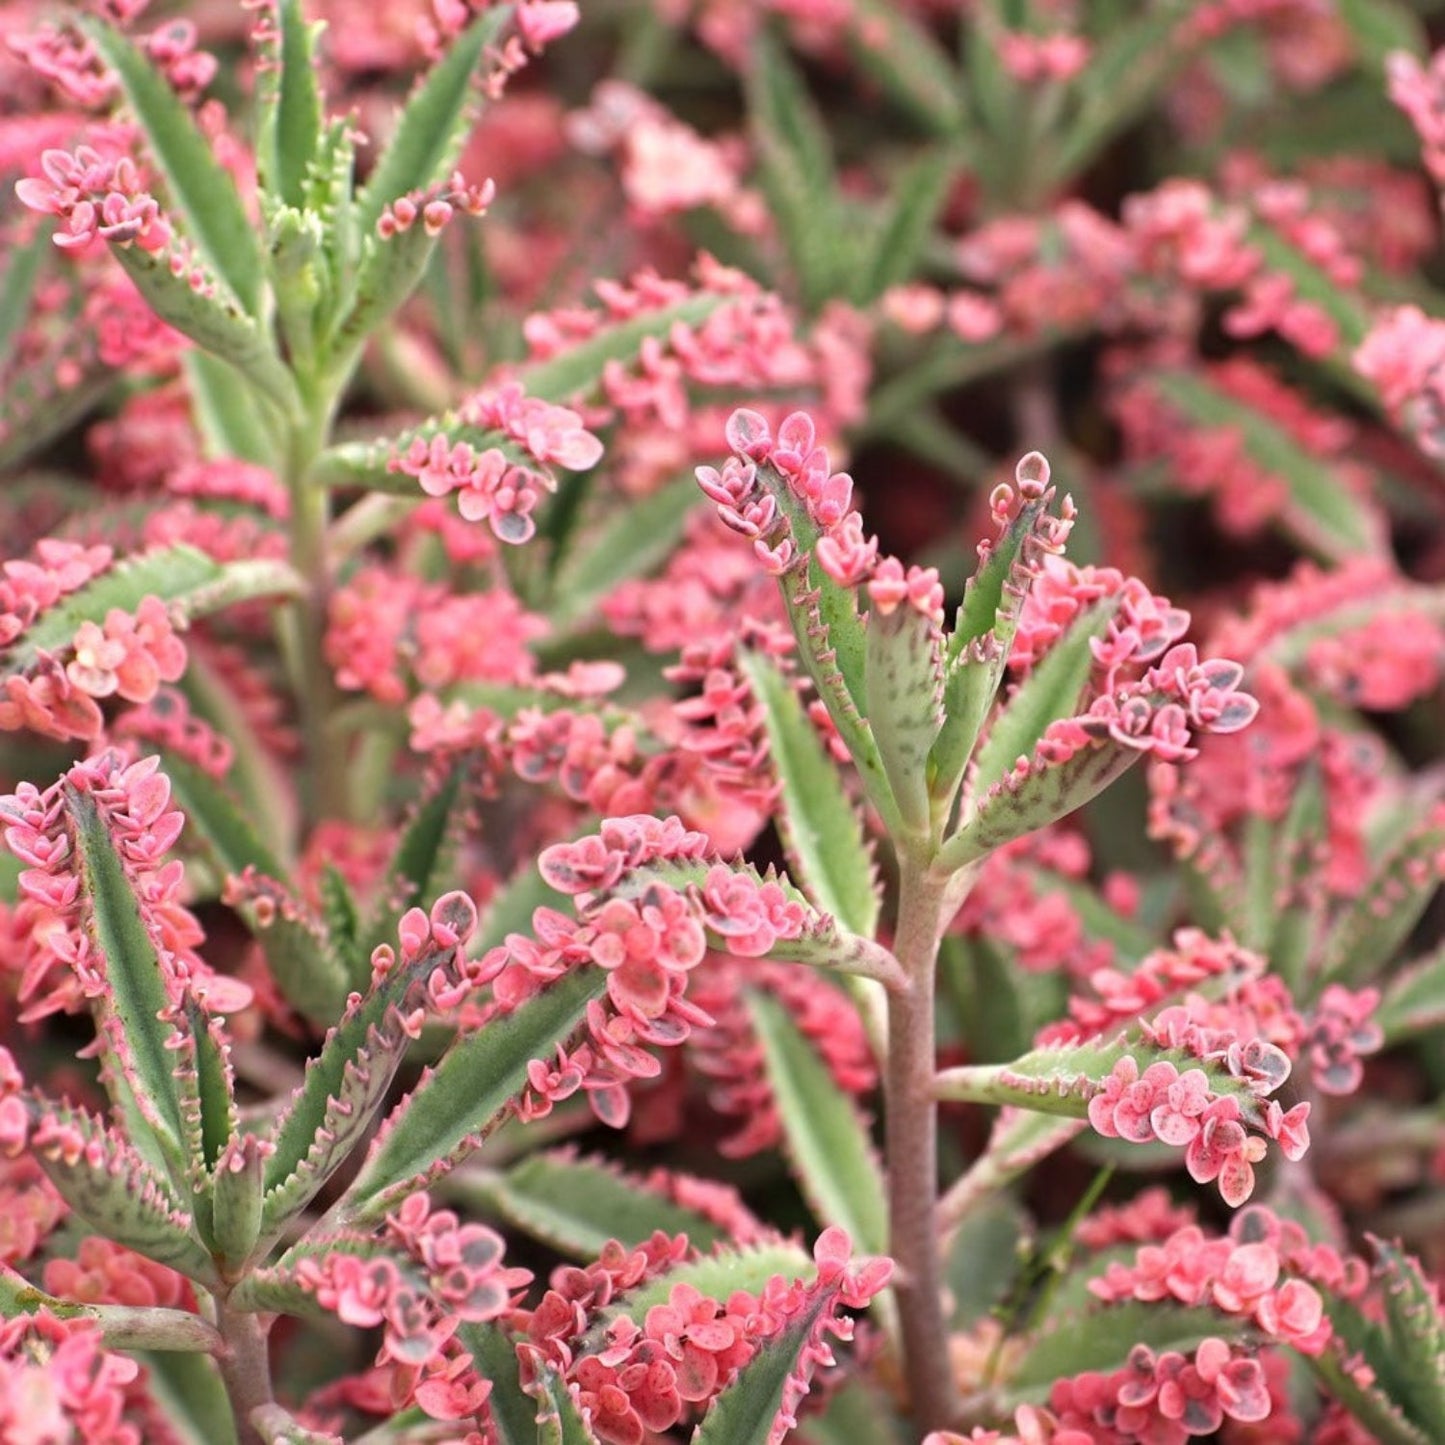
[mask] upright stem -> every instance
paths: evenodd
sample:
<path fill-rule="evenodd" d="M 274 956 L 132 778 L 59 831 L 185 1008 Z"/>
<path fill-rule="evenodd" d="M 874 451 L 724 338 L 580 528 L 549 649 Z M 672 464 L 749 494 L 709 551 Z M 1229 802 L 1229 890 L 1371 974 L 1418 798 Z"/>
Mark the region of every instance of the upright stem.
<path fill-rule="evenodd" d="M 261 1316 L 252 1313 L 232 1312 L 224 1301 L 218 1301 L 217 1325 L 226 1346 L 217 1356 L 219 1369 L 235 1418 L 239 1445 L 264 1445 L 263 1438 L 251 1421 L 252 1411 L 274 1403 L 267 1343 L 268 1327 Z"/>
<path fill-rule="evenodd" d="M 891 1252 L 897 1267 L 895 1278 L 906 1377 L 914 1422 L 922 1433 L 952 1425 L 956 1402 L 942 1302 L 938 1242 L 937 1102 L 932 1091 L 935 1068 L 935 979 L 937 951 L 945 919 L 946 884 L 931 875 L 918 859 L 901 858 L 899 919 L 894 951 L 910 981 L 906 990 L 889 994 L 889 1054 L 885 1074 L 885 1116 Z"/>

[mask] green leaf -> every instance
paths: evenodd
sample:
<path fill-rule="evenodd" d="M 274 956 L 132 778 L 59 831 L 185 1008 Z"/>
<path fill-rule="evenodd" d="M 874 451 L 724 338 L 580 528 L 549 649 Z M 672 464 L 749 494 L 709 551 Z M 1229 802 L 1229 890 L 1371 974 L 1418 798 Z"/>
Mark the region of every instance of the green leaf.
<path fill-rule="evenodd" d="M 842 210 L 827 126 L 809 96 L 805 82 L 774 38 L 764 32 L 755 37 L 750 63 L 744 73 L 753 146 L 758 159 L 760 181 L 807 308 L 813 310 L 838 290 L 845 273 L 840 265 L 849 233 L 842 223 Z"/>
<path fill-rule="evenodd" d="M 3 654 L 3 665 L 12 672 L 33 668 L 41 652 L 60 653 L 69 647 L 82 622 L 102 624 L 112 607 L 133 614 L 145 596 L 156 595 L 187 619 L 205 615 L 236 600 L 282 592 L 295 584 L 295 574 L 282 564 L 243 562 L 221 564 L 183 542 L 142 553 L 114 565 L 43 613 Z"/>
<path fill-rule="evenodd" d="M 804 1194 L 821 1222 L 844 1227 L 862 1253 L 886 1254 L 888 1229 L 884 1182 L 879 1162 L 867 1129 L 854 1101 L 839 1088 L 824 1064 L 775 998 L 749 991 L 748 1002 L 753 1024 L 763 1048 L 769 1080 L 783 1127 L 786 1148 Z"/>
<path fill-rule="evenodd" d="M 66 1103 L 34 1097 L 25 1100 L 33 1121 L 54 1120 L 84 1143 L 76 1157 L 58 1149 L 33 1149 L 33 1156 L 69 1207 L 98 1234 L 175 1269 L 209 1288 L 217 1283 L 213 1261 L 194 1232 L 193 1220 L 164 1176 L 115 1132 L 84 1111 Z"/>
<path fill-rule="evenodd" d="M 613 519 L 588 532 L 583 548 L 571 550 L 553 578 L 552 603 L 548 611 L 555 626 L 564 628 L 585 620 L 595 620 L 597 603 L 624 581 L 650 573 L 673 554 L 689 517 L 698 506 L 699 496 L 695 480 L 689 474 L 663 486 L 660 490 L 623 508 Z"/>
<path fill-rule="evenodd" d="M 884 215 L 871 242 L 866 263 L 852 292 L 861 305 L 876 301 L 889 288 L 912 279 L 926 251 L 937 217 L 946 199 L 958 165 L 958 156 L 940 147 L 925 153 L 904 170 L 894 188 Z"/>
<path fill-rule="evenodd" d="M 1037 525 L 1045 505 L 1043 499 L 1025 504 L 967 582 L 953 630 L 947 638 L 944 667 L 944 721 L 929 756 L 930 792 L 942 807 L 949 809 L 1000 687 L 1019 616 L 1032 582 L 1030 571 L 1020 562 L 1023 546 Z"/>
<path fill-rule="evenodd" d="M 412 92 L 357 202 L 356 228 L 362 236 L 371 236 L 387 204 L 415 189 L 423 189 L 447 178 L 455 167 L 473 120 L 473 76 L 486 48 L 495 45 L 512 19 L 512 6 L 505 6 L 484 12 L 462 32 Z"/>
<path fill-rule="evenodd" d="M 96 1001 L 98 1032 L 108 1061 L 134 1097 L 134 1103 L 176 1182 L 185 1178 L 192 1160 L 184 1144 L 192 1132 L 184 1120 L 178 1057 L 167 1045 L 174 1005 L 161 970 L 156 948 L 142 918 L 140 907 L 109 832 L 92 796 L 67 785 L 63 796 L 75 830 L 84 893 L 88 904 L 87 929 L 103 961 L 107 991 Z M 107 1018 L 114 1020 L 116 1033 L 105 1026 Z"/>
<path fill-rule="evenodd" d="M 955 135 L 961 130 L 965 115 L 963 78 L 933 34 L 910 13 L 883 0 L 852 0 L 852 13 L 857 22 L 848 29 L 849 48 L 855 62 L 905 111 L 938 135 Z"/>
<path fill-rule="evenodd" d="M 1445 1024 L 1445 947 L 1441 947 L 1416 960 L 1394 976 L 1384 990 L 1381 1001 L 1375 1012 L 1374 1020 L 1382 1029 L 1386 1047 Z"/>
<path fill-rule="evenodd" d="M 1020 1268 L 1019 1252 L 1026 1226 L 1025 1215 L 1016 1203 L 997 1198 L 969 1215 L 959 1226 L 947 1248 L 943 1265 L 946 1284 L 953 1301 L 952 1328 L 962 1331 L 986 1317 L 1006 1295 Z"/>
<path fill-rule="evenodd" d="M 1423 60 L 1428 56 L 1430 48 L 1424 24 L 1420 16 L 1399 0 L 1337 0 L 1337 13 L 1355 41 L 1363 58 L 1372 69 L 1381 69 L 1391 52 L 1403 51 Z"/>
<path fill-rule="evenodd" d="M 487 1399 L 488 1417 L 498 1445 L 537 1445 L 538 1436 L 535 1404 L 523 1390 L 515 1347 L 511 1339 L 496 1325 L 463 1322 L 458 1329 L 456 1337 L 470 1356 L 480 1378 L 489 1381 L 492 1387 Z"/>
<path fill-rule="evenodd" d="M 1201 374 L 1173 369 L 1151 372 L 1147 380 L 1169 404 L 1196 425 L 1209 429 L 1227 429 L 1239 434 L 1250 457 L 1288 487 L 1288 502 L 1278 518 L 1281 526 L 1292 538 L 1323 558 L 1337 560 L 1362 553 L 1383 554 L 1388 546 L 1378 509 L 1354 493 L 1329 462 L 1308 452 L 1283 428 L 1255 407 L 1232 397 Z"/>
<path fill-rule="evenodd" d="M 275 1149 L 266 1162 L 262 1236 L 269 1237 L 309 1202 L 370 1131 L 374 1116 L 385 1102 L 394 1076 L 411 1040 L 403 1020 L 419 1004 L 427 978 L 449 960 L 449 951 L 427 949 L 411 960 L 399 959 L 366 993 L 349 1004 L 340 1022 L 328 1033 L 319 1052 L 308 1061 L 302 1083 L 285 1106 L 269 1137 Z"/>
<path fill-rule="evenodd" d="M 798 878 L 812 902 L 855 933 L 871 938 L 876 926 L 880 904 L 878 882 L 862 821 L 843 788 L 837 765 L 829 755 L 793 687 L 773 663 L 759 653 L 743 653 L 738 660 L 764 716 L 772 759 L 783 787 L 776 819 Z"/>
<path fill-rule="evenodd" d="M 764 1343 L 751 1361 L 713 1402 L 691 1438 L 691 1445 L 767 1445 L 774 1437 L 774 1425 L 782 1408 L 785 1388 L 790 1378 L 803 1371 L 802 1352 L 817 1321 L 830 1304 L 828 1295 L 820 1294 L 788 1329 Z"/>
<path fill-rule="evenodd" d="M 911 606 L 902 605 L 885 615 L 876 604 L 869 613 L 865 644 L 865 712 L 904 829 L 919 837 L 930 837 L 931 815 L 928 787 L 928 758 L 943 723 L 942 635 L 935 624 Z"/>
<path fill-rule="evenodd" d="M 262 946 L 278 986 L 289 1002 L 309 1019 L 323 1027 L 336 1018 L 351 986 L 350 977 L 328 938 L 300 905 L 290 903 L 262 911 L 253 903 L 241 903 L 237 910 Z M 162 749 L 163 764 L 176 800 L 188 817 L 193 837 L 218 874 L 239 877 L 248 869 L 275 882 L 278 892 L 286 893 L 279 880 L 289 877 L 290 869 L 255 832 L 250 815 L 228 788 L 186 759 Z"/>
<path fill-rule="evenodd" d="M 1331 1290 L 1323 1293 L 1326 1314 L 1336 1335 L 1330 1346 L 1319 1356 L 1305 1356 L 1307 1363 L 1330 1394 L 1343 1403 L 1381 1445 L 1430 1445 L 1436 1435 L 1416 1427 L 1403 1408 L 1408 1385 L 1407 1372 L 1399 1368 L 1395 1344 L 1387 1324 L 1368 1318 L 1356 1303 Z M 1374 1373 L 1374 1381 L 1362 1386 L 1353 1367 L 1346 1369 L 1342 1360 L 1362 1357 Z"/>
<path fill-rule="evenodd" d="M 147 58 L 128 38 L 106 23 L 83 16 L 77 21 L 116 75 L 149 149 L 165 178 L 170 197 L 182 217 L 186 233 L 244 311 L 252 318 L 259 316 L 264 264 L 260 244 L 234 181 L 218 159 L 211 143 L 202 135 L 186 106 Z M 112 251 L 125 265 L 127 258 L 147 254 L 134 247 Z"/>
<path fill-rule="evenodd" d="M 1419 1261 L 1405 1253 L 1398 1245 L 1371 1237 L 1384 1299 L 1390 1343 L 1392 1397 L 1429 1438 L 1440 1439 L 1445 1432 L 1445 1326 L 1435 1289 L 1426 1278 Z"/>
<path fill-rule="evenodd" d="M 402 1198 L 447 1172 L 494 1128 L 513 1099 L 527 1086 L 527 1066 L 533 1059 L 550 1059 L 583 1023 L 587 1004 L 605 992 L 606 970 L 588 966 L 572 972 L 516 1009 L 455 1042 L 387 1119 L 381 1135 L 342 1204 L 343 1217 L 360 1222 L 374 1222 Z"/>
<path fill-rule="evenodd" d="M 384 902 L 364 932 L 361 952 L 368 960 L 376 945 L 393 942 L 398 921 L 407 910 L 441 890 L 437 875 L 443 871 L 457 821 L 458 809 L 465 799 L 469 768 L 465 762 L 455 762 L 423 798 L 406 822 L 380 889 Z"/>
<path fill-rule="evenodd" d="M 643 342 L 650 338 L 665 339 L 678 324 L 690 328 L 702 325 L 714 312 L 731 301 L 726 295 L 700 294 L 604 328 L 589 339 L 548 360 L 521 367 L 518 377 L 528 395 L 559 403 L 592 393 L 600 384 L 605 368 L 610 361 L 628 362 L 636 358 Z"/>
<path fill-rule="evenodd" d="M 26 244 L 8 246 L 8 258 L 0 284 L 0 374 L 8 369 L 11 361 L 10 349 L 12 341 L 29 318 L 37 280 L 44 260 L 52 245 L 51 232 L 41 225 Z"/>
<path fill-rule="evenodd" d="M 257 152 L 261 170 L 261 183 L 269 194 L 298 209 L 304 205 L 307 171 L 318 159 L 323 124 L 322 103 L 317 74 L 316 42 L 322 27 L 319 22 L 306 23 L 299 0 L 276 0 L 277 53 L 270 68 L 264 71 L 265 88 L 258 97 L 260 114 Z"/>
<path fill-rule="evenodd" d="M 1055 1381 L 1089 1371 L 1109 1372 L 1123 1365 L 1132 1346 L 1142 1342 L 1157 1351 L 1174 1350 L 1189 1354 L 1206 1338 L 1227 1336 L 1231 1330 L 1230 1321 L 1206 1309 L 1188 1309 L 1170 1304 L 1127 1301 L 1061 1320 L 1050 1320 L 1047 1330 L 1028 1348 L 1013 1371 L 1007 1386 L 1010 1398 L 1044 1399 Z"/>
<path fill-rule="evenodd" d="M 1357 985 L 1376 976 L 1405 942 L 1434 895 L 1438 884 L 1433 861 L 1445 848 L 1445 822 L 1428 816 L 1408 830 L 1373 866 L 1369 880 L 1357 890 L 1328 934 L 1319 961 L 1321 983 L 1339 982 Z"/>
<path fill-rule="evenodd" d="M 536 1432 L 537 1445 L 600 1445 L 585 1422 L 562 1377 L 551 1365 L 541 1364 L 531 1384 L 523 1387 L 537 1399 Z"/>
<path fill-rule="evenodd" d="M 1116 608 L 1112 601 L 1103 601 L 1083 610 L 1014 690 L 994 722 L 978 752 L 972 788 L 975 799 L 981 799 L 1007 775 L 1019 757 L 1031 757 L 1038 742 L 1052 721 L 1077 715 L 1079 698 L 1095 665 L 1091 644 L 1105 634 Z"/>
<path fill-rule="evenodd" d="M 509 1223 L 560 1252 L 585 1260 L 593 1260 L 612 1238 L 631 1248 L 643 1243 L 658 1229 L 670 1235 L 685 1234 L 694 1249 L 707 1250 L 725 1237 L 719 1226 L 695 1211 L 678 1204 L 606 1162 L 553 1152 L 533 1155 L 505 1173 L 489 1177 L 479 1185 L 479 1196 Z"/>
<path fill-rule="evenodd" d="M 706 1297 L 723 1300 L 738 1289 L 757 1296 L 773 1276 L 781 1275 L 789 1279 L 810 1277 L 815 1269 L 810 1256 L 797 1243 L 778 1238 L 685 1261 L 626 1294 L 620 1301 L 604 1309 L 583 1343 L 593 1346 L 605 1338 L 608 1325 L 622 1315 L 640 1325 L 651 1308 L 667 1302 L 673 1288 L 684 1283 Z"/>
<path fill-rule="evenodd" d="M 237 386 L 232 368 L 210 352 L 199 349 L 188 349 L 181 359 L 196 425 L 204 444 L 206 455 L 211 458 L 234 457 L 276 470 L 280 460 L 271 426 L 264 419 L 256 397 L 249 388 Z"/>
<path fill-rule="evenodd" d="M 811 1445 L 903 1445 L 903 1434 L 893 1404 L 883 1388 L 862 1378 L 853 1378 L 829 1392 L 821 1413 L 809 1412 L 806 1424 L 806 1436 Z"/>
<path fill-rule="evenodd" d="M 160 1408 L 166 1423 L 184 1445 L 237 1445 L 233 1413 L 215 1361 L 207 1355 L 169 1351 L 145 1351 L 138 1355 L 145 1368 L 146 1393 Z"/>

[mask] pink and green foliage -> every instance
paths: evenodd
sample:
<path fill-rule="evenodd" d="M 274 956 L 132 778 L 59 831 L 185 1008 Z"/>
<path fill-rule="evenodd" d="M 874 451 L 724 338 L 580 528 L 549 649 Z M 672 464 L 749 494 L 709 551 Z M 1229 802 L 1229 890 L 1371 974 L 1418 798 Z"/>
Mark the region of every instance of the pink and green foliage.
<path fill-rule="evenodd" d="M 572 0 L 196 0 L 150 15 L 146 0 L 0 1 L 0 520 L 0 1442 L 366 1445 L 852 1445 L 1431 1445 L 1445 1438 L 1445 942 L 1436 890 L 1445 870 L 1445 295 L 1437 284 L 1445 158 L 1445 13 L 1435 0 L 713 0 L 580 6 Z"/>

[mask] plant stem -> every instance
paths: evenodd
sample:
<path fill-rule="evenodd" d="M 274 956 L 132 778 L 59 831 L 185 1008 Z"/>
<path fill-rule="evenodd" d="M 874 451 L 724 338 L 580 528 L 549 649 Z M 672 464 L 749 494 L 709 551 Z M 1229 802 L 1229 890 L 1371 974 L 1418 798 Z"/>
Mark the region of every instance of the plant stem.
<path fill-rule="evenodd" d="M 216 1356 L 221 1376 L 234 1413 L 239 1445 L 264 1445 L 263 1437 L 251 1420 L 253 1410 L 274 1404 L 268 1350 L 269 1323 L 255 1313 L 232 1312 L 223 1300 L 217 1300 L 217 1325 L 226 1347 Z"/>
<path fill-rule="evenodd" d="M 895 1279 L 904 1356 L 903 1362 L 915 1426 L 923 1433 L 951 1425 L 956 1403 L 941 1297 L 937 1213 L 938 1175 L 937 1138 L 938 1105 L 933 1093 L 935 1061 L 935 966 L 944 918 L 947 881 L 930 874 L 920 859 L 901 857 L 899 919 L 894 951 L 909 979 L 909 989 L 889 995 L 889 1045 L 885 1076 L 885 1107 L 891 1254 L 898 1270 Z"/>

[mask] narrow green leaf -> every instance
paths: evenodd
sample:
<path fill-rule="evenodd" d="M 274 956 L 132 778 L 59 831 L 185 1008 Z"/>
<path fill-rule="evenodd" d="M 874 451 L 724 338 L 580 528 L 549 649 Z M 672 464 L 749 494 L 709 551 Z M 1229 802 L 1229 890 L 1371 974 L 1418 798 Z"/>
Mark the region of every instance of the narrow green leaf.
<path fill-rule="evenodd" d="M 44 259 L 53 245 L 49 227 L 38 226 L 30 240 L 23 245 L 13 245 L 8 248 L 8 258 L 0 284 L 0 374 L 9 366 L 11 341 L 29 318 L 35 287 Z"/>
<path fill-rule="evenodd" d="M 927 774 L 930 751 L 943 725 L 943 696 L 942 635 L 932 620 L 906 604 L 885 615 L 875 604 L 869 615 L 866 631 L 865 711 L 882 764 L 904 828 L 918 837 L 928 837 L 932 826 Z"/>
<path fill-rule="evenodd" d="M 700 1214 L 674 1202 L 606 1162 L 553 1152 L 533 1155 L 505 1173 L 487 1178 L 477 1189 L 479 1196 L 509 1223 L 551 1247 L 579 1259 L 594 1260 L 608 1241 L 615 1238 L 630 1248 L 644 1243 L 656 1229 L 672 1235 L 685 1234 L 694 1249 L 707 1250 L 724 1238 L 721 1228 Z"/>
<path fill-rule="evenodd" d="M 1387 56 L 1401 50 L 1422 60 L 1428 56 L 1430 48 L 1424 22 L 1408 5 L 1397 0 L 1337 0 L 1337 13 L 1354 39 L 1366 63 L 1374 70 L 1382 69 Z"/>
<path fill-rule="evenodd" d="M 940 148 L 928 151 L 907 167 L 893 188 L 882 222 L 872 240 L 866 265 L 854 290 L 855 298 L 861 305 L 875 301 L 889 288 L 912 279 L 926 251 L 937 217 L 946 199 L 957 168 L 957 157 L 948 150 Z"/>
<path fill-rule="evenodd" d="M 783 786 L 777 820 L 796 873 L 811 901 L 855 933 L 871 938 L 876 926 L 880 905 L 878 884 L 868 842 L 857 810 L 844 791 L 838 769 L 808 717 L 795 690 L 774 664 L 759 653 L 746 653 L 740 659 L 742 669 L 764 714 L 772 759 Z"/>
<path fill-rule="evenodd" d="M 385 1121 L 382 1133 L 343 1202 L 342 1217 L 362 1223 L 379 1219 L 396 1202 L 445 1172 L 474 1148 L 496 1124 L 511 1101 L 526 1087 L 528 1064 L 535 1059 L 550 1059 L 583 1022 L 587 1004 L 606 990 L 606 970 L 590 966 L 574 971 L 515 1010 L 476 1032 L 459 1038 Z"/>
<path fill-rule="evenodd" d="M 357 201 L 356 229 L 362 237 L 371 237 L 386 206 L 404 194 L 445 179 L 456 165 L 468 131 L 472 108 L 472 78 L 487 47 L 495 45 L 512 19 L 511 5 L 485 11 L 462 32 L 412 92 Z"/>
<path fill-rule="evenodd" d="M 279 55 L 274 112 L 262 118 L 265 146 L 257 149 L 267 162 L 264 181 L 269 191 L 290 206 L 302 207 L 307 173 L 318 157 L 323 119 L 315 50 L 320 27 L 305 20 L 299 0 L 277 0 Z"/>
<path fill-rule="evenodd" d="M 107 1055 L 136 1094 L 138 1107 L 177 1178 L 183 1176 L 189 1164 L 182 1142 L 188 1132 L 182 1120 L 182 1091 L 177 1075 L 177 1056 L 165 1044 L 172 1025 L 160 1021 L 174 1011 L 154 944 L 143 921 L 140 908 L 108 830 L 91 795 L 66 786 L 64 799 L 75 829 L 85 894 L 90 904 L 88 926 L 104 963 L 107 991 L 99 1006 L 116 1019 L 120 1037 L 106 1042 Z"/>
<path fill-rule="evenodd" d="M 274 469 L 279 461 L 272 427 L 264 420 L 255 395 L 249 388 L 237 385 L 234 370 L 210 352 L 195 347 L 186 351 L 181 359 L 196 425 L 209 458 L 237 458 Z"/>
<path fill-rule="evenodd" d="M 1407 1254 L 1397 1245 L 1372 1236 L 1391 1343 L 1392 1374 L 1398 1393 L 1393 1397 L 1417 1426 L 1433 1440 L 1445 1434 L 1445 1326 L 1435 1288 L 1426 1277 L 1418 1260 Z"/>
<path fill-rule="evenodd" d="M 675 326 L 698 327 L 730 299 L 722 295 L 704 294 L 689 297 L 666 307 L 645 312 L 629 320 L 606 327 L 586 341 L 568 349 L 555 357 L 520 368 L 519 377 L 528 395 L 561 403 L 592 392 L 598 387 L 609 361 L 630 361 L 636 357 L 645 339 L 666 337 Z"/>
<path fill-rule="evenodd" d="M 1386 1047 L 1435 1028 L 1445 1026 L 1445 947 L 1441 947 L 1414 961 L 1394 976 L 1383 992 L 1383 997 L 1373 1017 L 1384 1033 Z"/>
<path fill-rule="evenodd" d="M 1376 976 L 1404 943 L 1426 909 L 1438 886 L 1432 862 L 1445 848 L 1445 821 L 1435 821 L 1428 814 L 1376 861 L 1366 884 L 1358 889 L 1328 934 L 1318 965 L 1322 983 L 1339 982 L 1357 985 Z"/>
<path fill-rule="evenodd" d="M 273 1147 L 264 1172 L 265 1198 L 262 1231 L 268 1237 L 305 1206 L 369 1133 L 374 1116 L 383 1105 L 410 1040 L 403 1023 L 404 1015 L 416 1006 L 428 977 L 447 960 L 443 952 L 430 948 L 408 962 L 401 958 L 365 995 L 350 1002 L 339 1023 L 329 1031 L 319 1051 L 308 1061 L 302 1084 L 290 1098 L 269 1136 Z"/>
<path fill-rule="evenodd" d="M 751 1017 L 764 1051 L 768 1076 L 782 1124 L 787 1149 L 803 1192 L 822 1223 L 844 1227 L 862 1253 L 886 1254 L 888 1229 L 883 1175 L 868 1130 L 853 1100 L 839 1088 L 807 1039 L 801 1034 L 776 999 L 750 991 L 748 1001 Z"/>
<path fill-rule="evenodd" d="M 140 50 L 125 35 L 103 22 L 83 16 L 78 22 L 115 73 L 148 146 L 166 180 L 169 193 L 184 222 L 185 231 L 246 314 L 253 318 L 260 315 L 263 266 L 260 244 L 233 179 L 218 160 L 210 142 L 202 135 L 186 106 Z M 112 252 L 122 259 L 137 253 L 136 247 Z"/>
<path fill-rule="evenodd" d="M 595 618 L 596 604 L 621 582 L 650 573 L 673 554 L 688 519 L 698 506 L 699 496 L 695 480 L 689 474 L 663 486 L 660 490 L 627 506 L 611 520 L 587 534 L 585 545 L 570 552 L 554 577 L 549 614 L 556 626 L 564 627 Z"/>
<path fill-rule="evenodd" d="M 883 0 L 851 0 L 857 23 L 849 28 L 850 51 L 856 63 L 883 88 L 895 104 L 938 135 L 955 135 L 961 130 L 965 116 L 963 77 L 933 35 L 914 15 Z"/>
<path fill-rule="evenodd" d="M 364 932 L 361 951 L 367 959 L 378 944 L 391 942 L 399 919 L 410 908 L 442 890 L 438 880 L 455 828 L 457 811 L 464 801 L 469 767 L 464 763 L 454 763 L 424 797 L 406 822 L 381 887 L 382 904 Z"/>
<path fill-rule="evenodd" d="M 1061 637 L 1015 689 L 990 728 L 978 752 L 976 770 L 971 786 L 975 799 L 981 799 L 1007 775 L 1019 757 L 1031 757 L 1036 745 L 1051 722 L 1076 715 L 1078 700 L 1095 664 L 1090 644 L 1102 637 L 1112 618 L 1115 607 L 1107 600 L 1082 611 Z"/>
<path fill-rule="evenodd" d="M 166 1423 L 184 1445 L 237 1445 L 233 1412 L 215 1361 L 209 1355 L 168 1351 L 145 1351 L 138 1355 L 145 1367 L 146 1392 L 162 1411 Z"/>
<path fill-rule="evenodd" d="M 1337 1339 L 1319 1356 L 1305 1356 L 1307 1363 L 1332 1396 L 1341 1401 L 1381 1445 L 1428 1445 L 1436 1439 L 1434 1432 L 1420 1429 L 1402 1409 L 1408 1386 L 1407 1372 L 1401 1369 L 1396 1344 L 1386 1323 L 1368 1318 L 1354 1301 L 1346 1299 L 1337 1292 L 1324 1292 L 1325 1311 Z M 1361 1384 L 1354 1369 L 1344 1367 L 1343 1359 L 1363 1358 L 1375 1375 L 1371 1384 Z"/>
<path fill-rule="evenodd" d="M 1064 1320 L 1050 1320 L 1047 1330 L 1027 1350 L 1010 1376 L 1008 1387 L 1010 1398 L 1043 1399 L 1056 1380 L 1089 1371 L 1109 1372 L 1123 1365 L 1132 1346 L 1141 1342 L 1158 1351 L 1173 1350 L 1188 1354 L 1206 1338 L 1227 1336 L 1231 1330 L 1230 1321 L 1206 1309 L 1188 1309 L 1170 1304 L 1129 1302 L 1102 1308 Z"/>
<path fill-rule="evenodd" d="M 893 1401 L 884 1387 L 859 1376 L 830 1391 L 821 1413 L 808 1413 L 806 1435 L 810 1445 L 903 1445 L 904 1435 Z"/>
<path fill-rule="evenodd" d="M 821 1294 L 788 1329 L 765 1343 L 729 1386 L 715 1399 L 691 1437 L 691 1445 L 766 1445 L 775 1437 L 774 1426 L 783 1404 L 784 1390 L 790 1378 L 802 1369 L 801 1354 L 819 1317 L 828 1306 L 828 1298 Z"/>
<path fill-rule="evenodd" d="M 1027 1222 L 1022 1210 L 1012 1200 L 993 1200 L 967 1217 L 954 1234 L 944 1257 L 944 1277 L 953 1302 L 952 1328 L 963 1330 L 985 1318 L 1004 1297 L 1019 1271 L 1021 1246 Z"/>
<path fill-rule="evenodd" d="M 537 1445 L 538 1437 L 535 1402 L 523 1391 L 515 1347 L 511 1339 L 494 1324 L 462 1323 L 457 1331 L 457 1338 L 470 1356 L 479 1376 L 491 1383 L 492 1388 L 487 1400 L 488 1417 L 498 1445 Z"/>
<path fill-rule="evenodd" d="M 543 1364 L 538 1368 L 533 1383 L 527 1389 L 537 1399 L 536 1432 L 537 1445 L 600 1445 L 584 1420 L 561 1375 L 551 1365 Z"/>

